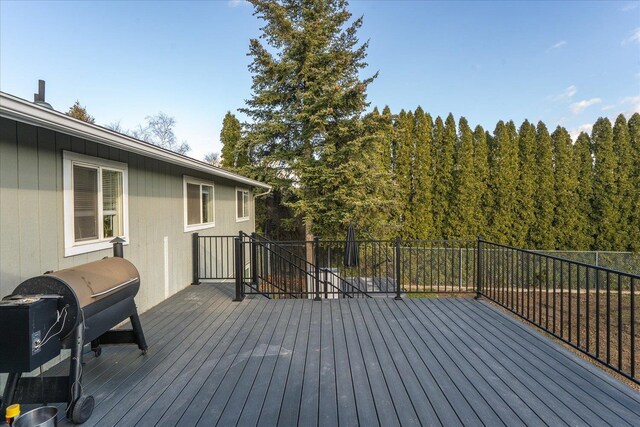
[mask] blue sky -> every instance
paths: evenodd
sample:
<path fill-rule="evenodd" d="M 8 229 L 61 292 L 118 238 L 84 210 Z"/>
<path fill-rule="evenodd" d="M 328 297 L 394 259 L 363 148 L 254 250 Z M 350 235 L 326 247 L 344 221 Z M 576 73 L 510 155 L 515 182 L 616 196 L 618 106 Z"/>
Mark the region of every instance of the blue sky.
<path fill-rule="evenodd" d="M 640 111 L 640 1 L 607 2 L 449 2 L 351 1 L 350 8 L 354 16 L 365 15 L 360 39 L 370 39 L 367 75 L 380 71 L 380 76 L 368 89 L 371 105 L 389 105 L 394 112 L 420 105 L 434 116 L 451 113 L 492 130 L 498 120 L 544 120 L 551 128 L 560 123 L 571 131 L 586 129 L 598 117 Z M 191 155 L 200 159 L 207 151 L 220 151 L 219 134 L 224 113 L 241 107 L 252 92 L 247 53 L 249 39 L 258 36 L 261 24 L 252 14 L 251 6 L 242 1 L 182 2 L 17 2 L 1 0 L 0 5 L 0 90 L 32 101 L 38 78 L 47 80 L 47 100 L 56 110 L 65 111 L 78 99 L 101 125 L 119 120 L 124 128 L 133 128 L 147 116 L 162 111 L 177 118 L 177 137 L 192 144 Z"/>

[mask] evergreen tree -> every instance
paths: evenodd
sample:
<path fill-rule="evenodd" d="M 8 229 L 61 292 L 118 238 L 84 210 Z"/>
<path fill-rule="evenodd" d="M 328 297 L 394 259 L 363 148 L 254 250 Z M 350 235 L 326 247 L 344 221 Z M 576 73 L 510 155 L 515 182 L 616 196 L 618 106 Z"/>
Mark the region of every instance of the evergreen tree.
<path fill-rule="evenodd" d="M 431 156 L 432 144 L 432 129 L 433 125 L 431 116 L 423 111 L 419 106 L 415 111 L 414 117 L 413 134 L 414 145 L 413 164 L 413 199 L 409 209 L 409 217 L 411 233 L 411 237 L 415 239 L 427 239 L 433 236 L 432 193 L 432 160 Z"/>
<path fill-rule="evenodd" d="M 536 130 L 534 125 L 526 119 L 519 128 L 518 146 L 520 178 L 518 181 L 518 202 L 516 212 L 516 217 L 521 224 L 520 234 L 517 240 L 519 246 L 524 247 L 532 247 L 533 243 L 531 234 L 533 225 L 535 222 L 535 201 L 534 201 L 536 190 Z"/>
<path fill-rule="evenodd" d="M 399 210 L 399 222 L 401 226 L 401 236 L 404 238 L 410 238 L 413 233 L 411 229 L 412 224 L 410 220 L 414 193 L 413 192 L 413 157 L 414 145 L 413 130 L 414 122 L 413 113 L 402 110 L 397 116 L 395 124 L 395 135 L 394 139 L 395 155 L 394 161 L 395 167 L 394 171 L 396 194 Z"/>
<path fill-rule="evenodd" d="M 539 121 L 536 128 L 536 168 L 535 172 L 536 188 L 534 200 L 535 208 L 535 218 L 532 229 L 529 234 L 533 248 L 538 249 L 555 249 L 555 239 L 553 225 L 553 221 L 556 201 L 554 192 L 553 159 L 552 141 L 546 126 L 543 122 Z"/>
<path fill-rule="evenodd" d="M 631 179 L 634 190 L 632 197 L 633 203 L 633 208 L 629 222 L 631 226 L 630 235 L 631 248 L 635 253 L 640 252 L 640 113 L 634 113 L 628 122 L 630 141 L 632 164 L 632 170 Z"/>
<path fill-rule="evenodd" d="M 515 241 L 516 235 L 515 227 L 517 219 L 515 215 L 518 201 L 517 194 L 517 184 L 519 176 L 518 165 L 518 154 L 517 139 L 512 136 L 515 127 L 512 122 L 506 123 L 499 121 L 494 132 L 494 144 L 491 160 L 490 190 L 493 194 L 493 207 L 491 221 L 491 235 L 494 240 L 507 244 L 511 244 Z"/>
<path fill-rule="evenodd" d="M 252 95 L 242 110 L 252 121 L 248 126 L 247 138 L 257 168 L 261 168 L 269 181 L 283 188 L 283 201 L 304 221 L 307 239 L 311 238 L 313 233 L 326 235 L 344 225 L 344 219 L 334 217 L 324 219 L 325 207 L 334 204 L 336 186 L 353 178 L 344 167 L 346 163 L 362 157 L 361 132 L 360 116 L 366 107 L 366 89 L 376 76 L 360 80 L 359 73 L 365 66 L 367 43 L 359 44 L 357 33 L 362 24 L 362 17 L 350 22 L 351 17 L 345 0 L 310 1 L 306 0 L 279 2 L 263 0 L 251 0 L 258 18 L 264 21 L 261 38 L 250 40 Z M 367 193 L 343 200 L 349 203 L 366 203 Z M 328 230 L 314 226 L 321 218 Z M 331 185 L 324 185 L 328 177 L 333 178 Z"/>
<path fill-rule="evenodd" d="M 488 238 L 488 221 L 487 216 L 493 205 L 492 200 L 491 193 L 487 191 L 489 178 L 489 154 L 486 133 L 482 127 L 478 125 L 475 129 L 473 134 L 474 150 L 474 170 L 476 175 L 475 184 L 474 195 L 477 200 L 473 204 L 478 207 L 473 212 L 474 223 L 478 225 L 475 234 L 482 234 Z"/>
<path fill-rule="evenodd" d="M 439 238 L 456 238 L 451 235 L 451 229 L 449 220 L 451 201 L 451 194 L 453 183 L 454 153 L 457 138 L 456 123 L 452 114 L 449 114 L 444 124 L 440 117 L 436 118 L 434 129 L 433 159 L 434 163 L 433 194 L 433 212 L 435 233 L 434 237 Z"/>
<path fill-rule="evenodd" d="M 387 170 L 391 173 L 393 169 L 393 159 L 392 148 L 394 136 L 394 119 L 389 107 L 385 106 L 380 117 L 378 124 L 378 131 L 383 141 L 383 157 L 384 157 Z"/>
<path fill-rule="evenodd" d="M 577 196 L 577 203 L 575 223 L 575 234 L 573 235 L 574 249 L 581 250 L 590 250 L 593 245 L 592 196 L 593 198 L 593 159 L 591 149 L 591 142 L 588 134 L 582 132 L 578 137 L 573 147 L 578 180 L 578 185 L 576 190 Z"/>
<path fill-rule="evenodd" d="M 576 220 L 578 213 L 578 204 L 579 202 L 577 190 L 578 186 L 578 172 L 574 161 L 571 138 L 566 129 L 558 126 L 552 135 L 554 166 L 554 188 L 556 200 L 553 225 L 555 229 L 555 235 L 556 245 L 558 249 L 577 249 L 575 239 L 578 230 Z"/>
<path fill-rule="evenodd" d="M 248 165 L 249 161 L 247 149 L 242 140 L 241 133 L 242 132 L 240 121 L 231 112 L 227 112 L 223 120 L 222 128 L 220 134 L 220 141 L 223 145 L 222 152 L 222 167 L 232 170 L 236 170 L 244 167 Z"/>
<path fill-rule="evenodd" d="M 94 124 L 95 122 L 95 118 L 88 113 L 85 107 L 80 104 L 78 99 L 74 104 L 65 114 L 76 119 L 89 123 Z"/>
<path fill-rule="evenodd" d="M 616 204 L 618 191 L 616 184 L 615 172 L 618 168 L 613 143 L 613 134 L 610 121 L 606 118 L 599 118 L 593 126 L 591 138 L 595 160 L 594 167 L 593 210 L 593 216 L 595 223 L 595 250 L 620 250 L 616 247 L 617 229 L 619 225 L 619 208 Z"/>
<path fill-rule="evenodd" d="M 308 202 L 310 207 L 319 214 L 314 225 L 323 232 L 325 238 L 344 238 L 344 231 L 349 224 L 353 224 L 358 231 L 382 238 L 393 238 L 393 215 L 398 211 L 389 172 L 383 159 L 384 141 L 379 132 L 379 114 L 370 114 L 358 123 L 357 136 L 335 151 L 323 157 L 325 171 L 321 174 L 313 171 L 314 180 L 304 177 L 313 191 L 331 193 L 331 197 L 313 199 Z M 352 152 L 361 152 L 362 156 L 352 157 Z"/>
<path fill-rule="evenodd" d="M 450 212 L 450 217 L 451 235 L 463 239 L 473 239 L 478 234 L 479 226 L 475 221 L 474 210 L 480 209 L 478 196 L 475 193 L 478 186 L 476 182 L 477 176 L 474 170 L 474 147 L 473 134 L 465 117 L 461 117 L 458 124 L 459 136 L 455 156 L 455 167 L 453 173 L 453 179 L 452 200 Z"/>
<path fill-rule="evenodd" d="M 618 207 L 619 223 L 616 229 L 616 236 L 614 242 L 614 246 L 620 250 L 628 250 L 631 246 L 632 220 L 634 205 L 634 194 L 636 191 L 633 184 L 633 162 L 628 123 L 621 113 L 616 120 L 613 129 L 613 142 L 614 152 L 616 156 L 616 168 L 615 172 L 616 186 L 616 204 Z"/>

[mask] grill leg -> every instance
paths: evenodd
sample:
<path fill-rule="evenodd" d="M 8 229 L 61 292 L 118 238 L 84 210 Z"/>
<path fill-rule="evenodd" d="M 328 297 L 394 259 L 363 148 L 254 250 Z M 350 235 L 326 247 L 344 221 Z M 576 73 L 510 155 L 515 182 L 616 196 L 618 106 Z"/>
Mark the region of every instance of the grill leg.
<path fill-rule="evenodd" d="M 148 346 L 147 346 L 143 331 L 140 320 L 136 309 L 136 312 L 130 317 L 130 321 L 132 325 L 132 329 L 137 343 L 140 350 L 142 350 L 143 354 L 146 354 Z"/>
<path fill-rule="evenodd" d="M 84 339 L 84 323 L 82 321 L 76 328 L 74 332 L 74 342 L 71 351 L 70 363 L 69 380 L 70 389 L 69 392 L 69 403 L 71 404 L 77 400 L 81 395 L 81 375 L 82 355 Z M 73 405 L 69 405 L 69 410 L 70 410 Z M 70 417 L 70 412 L 66 415 Z"/>

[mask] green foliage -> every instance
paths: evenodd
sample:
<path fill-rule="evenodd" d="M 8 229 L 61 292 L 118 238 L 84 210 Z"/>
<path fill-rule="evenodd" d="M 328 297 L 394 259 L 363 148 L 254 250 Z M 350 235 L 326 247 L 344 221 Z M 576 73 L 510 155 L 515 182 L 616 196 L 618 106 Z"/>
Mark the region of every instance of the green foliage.
<path fill-rule="evenodd" d="M 634 191 L 632 195 L 633 207 L 629 221 L 632 226 L 630 233 L 630 248 L 636 252 L 640 252 L 640 113 L 634 113 L 628 122 L 630 143 L 631 150 L 632 168 L 631 180 Z"/>
<path fill-rule="evenodd" d="M 412 173 L 413 177 L 412 200 L 407 218 L 409 225 L 406 236 L 415 239 L 427 239 L 433 236 L 432 189 L 432 131 L 433 125 L 431 116 L 419 107 L 415 110 L 412 136 L 413 142 L 413 164 Z"/>
<path fill-rule="evenodd" d="M 253 173 L 264 175 L 282 193 L 282 202 L 293 210 L 294 215 L 306 223 L 306 234 L 314 232 L 327 236 L 335 235 L 340 228 L 345 229 L 349 219 L 337 214 L 329 214 L 328 207 L 348 203 L 340 208 L 347 212 L 356 208 L 355 203 L 367 205 L 372 201 L 362 200 L 371 193 L 344 195 L 340 191 L 355 191 L 359 188 L 341 187 L 356 180 L 357 174 L 346 166 L 367 164 L 362 151 L 362 125 L 360 117 L 366 106 L 366 89 L 376 76 L 360 80 L 359 73 L 365 66 L 367 42 L 360 44 L 356 34 L 362 23 L 362 17 L 350 22 L 351 15 L 346 8 L 346 0 L 329 0 L 321 2 L 307 0 L 280 2 L 252 0 L 256 16 L 265 22 L 260 39 L 251 39 L 249 54 L 253 59 L 249 69 L 253 73 L 252 96 L 242 110 L 252 121 L 247 126 L 247 142 L 251 152 Z"/>
<path fill-rule="evenodd" d="M 473 133 L 465 117 L 459 119 L 459 137 L 455 155 L 455 167 L 453 173 L 453 181 L 450 216 L 451 236 L 463 239 L 472 239 L 476 237 L 480 229 L 480 225 L 476 221 L 477 219 L 474 214 L 475 210 L 480 209 L 480 199 L 476 192 L 478 186 L 476 182 L 478 178 L 474 169 L 474 146 Z"/>
<path fill-rule="evenodd" d="M 88 113 L 85 107 L 80 104 L 78 99 L 74 104 L 65 114 L 76 119 L 89 123 L 94 124 L 96 119 Z"/>
<path fill-rule="evenodd" d="M 516 213 L 517 223 L 520 225 L 516 241 L 519 246 L 526 246 L 531 240 L 533 231 L 532 226 L 535 222 L 536 169 L 536 127 L 526 119 L 521 125 L 519 129 L 518 146 L 518 152 L 520 177 L 517 184 L 517 190 L 518 202 L 516 208 Z"/>
<path fill-rule="evenodd" d="M 576 191 L 577 199 L 575 232 L 572 238 L 573 244 L 573 248 L 581 250 L 592 247 L 593 243 L 592 199 L 593 197 L 593 160 L 591 148 L 591 142 L 588 134 L 582 132 L 578 137 L 573 147 L 578 183 Z"/>
<path fill-rule="evenodd" d="M 620 248 L 615 245 L 617 235 L 617 229 L 620 217 L 616 203 L 618 191 L 615 173 L 618 167 L 613 144 L 613 133 L 610 121 L 606 118 L 599 118 L 594 125 L 591 136 L 595 160 L 594 167 L 593 207 L 593 219 L 595 223 L 595 247 L 600 250 L 616 250 Z"/>
<path fill-rule="evenodd" d="M 615 181 L 616 191 L 617 191 L 615 201 L 619 217 L 619 222 L 616 228 L 616 236 L 614 240 L 614 247 L 629 247 L 631 243 L 630 238 L 632 234 L 632 228 L 637 225 L 631 222 L 632 220 L 634 205 L 634 193 L 637 191 L 633 184 L 633 161 L 629 130 L 625 117 L 621 113 L 616 120 L 613 129 L 613 147 L 616 159 Z"/>
<path fill-rule="evenodd" d="M 487 138 L 487 134 L 481 126 L 477 126 L 474 131 L 473 137 L 474 147 L 474 170 L 476 175 L 475 186 L 475 194 L 478 200 L 477 204 L 478 208 L 473 212 L 474 221 L 478 228 L 476 233 L 487 235 L 488 227 L 488 221 L 487 214 L 492 206 L 492 200 L 491 195 L 488 191 L 489 167 L 489 159 Z"/>
<path fill-rule="evenodd" d="M 517 140 L 512 135 L 515 129 L 513 122 L 506 123 L 499 121 L 494 132 L 494 142 L 493 147 L 490 151 L 490 159 L 491 173 L 489 179 L 489 188 L 493 195 L 493 206 L 491 218 L 490 238 L 508 244 L 514 243 L 516 239 L 516 233 L 514 228 L 516 224 L 515 209 L 518 203 L 517 190 L 517 185 L 519 177 L 518 164 L 518 151 Z"/>
<path fill-rule="evenodd" d="M 406 113 L 403 109 L 398 115 L 395 122 L 394 149 L 395 156 L 394 161 L 395 193 L 400 207 L 398 219 L 401 227 L 401 236 L 409 236 L 411 233 L 411 226 L 408 222 L 410 215 L 410 211 L 413 200 L 413 191 L 412 184 L 413 176 L 412 172 L 413 162 L 412 158 L 414 141 L 413 134 L 413 116 L 412 112 Z"/>
<path fill-rule="evenodd" d="M 222 152 L 222 167 L 231 170 L 238 170 L 244 168 L 249 164 L 248 151 L 246 146 L 243 142 L 241 133 L 242 131 L 240 121 L 231 112 L 227 112 L 224 118 L 220 136 L 220 141 L 223 145 Z"/>
<path fill-rule="evenodd" d="M 535 210 L 535 219 L 530 234 L 530 246 L 537 249 L 553 249 L 556 247 L 553 223 L 556 199 L 554 191 L 554 175 L 552 155 L 552 141 L 546 126 L 541 120 L 537 125 L 536 130 L 536 166 L 535 170 L 536 188 L 534 200 Z"/>
<path fill-rule="evenodd" d="M 449 218 L 453 180 L 454 155 L 457 138 L 456 123 L 452 114 L 449 114 L 443 125 L 442 118 L 437 117 L 435 121 L 434 136 L 434 141 L 432 154 L 434 163 L 433 197 L 434 238 L 450 238 L 451 227 Z"/>
<path fill-rule="evenodd" d="M 555 230 L 555 237 L 557 247 L 569 249 L 580 249 L 575 244 L 575 237 L 579 231 L 576 220 L 578 216 L 578 208 L 579 200 L 577 191 L 578 187 L 578 171 L 574 157 L 572 141 L 570 136 L 564 128 L 558 126 L 552 135 L 554 166 L 554 191 L 556 198 L 556 202 L 553 225 Z"/>

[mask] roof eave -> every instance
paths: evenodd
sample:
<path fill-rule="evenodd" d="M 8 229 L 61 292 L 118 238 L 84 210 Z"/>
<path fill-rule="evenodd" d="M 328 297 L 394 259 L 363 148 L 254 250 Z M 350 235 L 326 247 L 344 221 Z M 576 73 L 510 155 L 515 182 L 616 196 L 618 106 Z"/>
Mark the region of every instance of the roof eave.
<path fill-rule="evenodd" d="M 136 139 L 97 125 L 84 122 L 68 116 L 60 112 L 43 107 L 6 93 L 0 91 L 0 116 L 67 134 L 144 156 L 160 160 L 237 182 L 256 187 L 271 189 L 270 185 L 242 176 L 191 158 Z"/>

